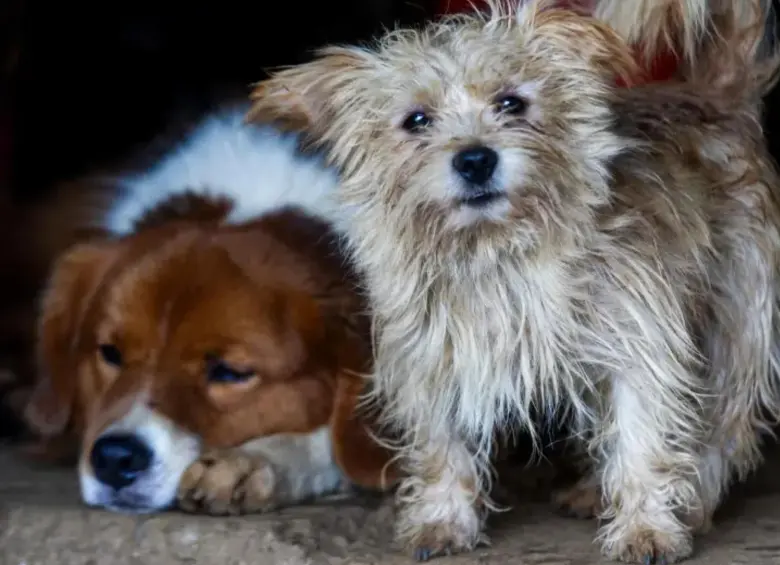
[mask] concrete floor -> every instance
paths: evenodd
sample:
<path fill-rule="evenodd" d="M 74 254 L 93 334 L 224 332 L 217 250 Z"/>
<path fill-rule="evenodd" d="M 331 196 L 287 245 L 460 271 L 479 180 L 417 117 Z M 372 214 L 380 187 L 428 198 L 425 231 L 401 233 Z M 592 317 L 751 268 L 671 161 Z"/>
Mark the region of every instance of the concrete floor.
<path fill-rule="evenodd" d="M 363 500 L 335 504 L 295 508 L 271 515 L 240 518 L 207 518 L 174 513 L 144 516 L 123 516 L 81 507 L 73 472 L 36 468 L 22 461 L 8 449 L 0 449 L 0 565 L 396 565 L 413 563 L 391 543 L 392 510 L 388 504 Z M 535 498 L 525 493 L 513 512 L 499 517 L 491 528 L 492 548 L 437 561 L 443 565 L 479 564 L 484 565 L 590 565 L 604 562 L 592 542 L 596 523 L 558 517 L 537 491 Z M 690 565 L 780 565 L 780 464 L 771 463 L 727 503 L 713 532 L 700 540 Z"/>

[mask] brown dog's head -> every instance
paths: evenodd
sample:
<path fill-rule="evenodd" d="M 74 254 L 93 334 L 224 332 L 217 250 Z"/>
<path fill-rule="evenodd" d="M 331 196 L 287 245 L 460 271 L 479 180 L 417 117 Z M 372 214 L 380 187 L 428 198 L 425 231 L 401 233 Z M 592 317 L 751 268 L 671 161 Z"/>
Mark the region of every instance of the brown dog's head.
<path fill-rule="evenodd" d="M 329 232 L 319 222 L 288 213 L 243 226 L 180 224 L 151 228 L 121 240 L 77 245 L 57 262 L 42 304 L 39 340 L 40 383 L 27 412 L 29 421 L 47 438 L 71 431 L 81 441 L 80 474 L 84 501 L 93 505 L 141 510 L 162 508 L 172 503 L 181 474 L 198 456 L 202 447 L 235 447 L 257 438 L 279 434 L 307 434 L 330 424 L 341 370 L 363 371 L 369 358 L 362 318 L 363 304 L 352 290 L 339 260 L 328 260 L 322 242 Z M 295 223 L 307 225 L 295 241 L 283 234 L 295 231 Z"/>

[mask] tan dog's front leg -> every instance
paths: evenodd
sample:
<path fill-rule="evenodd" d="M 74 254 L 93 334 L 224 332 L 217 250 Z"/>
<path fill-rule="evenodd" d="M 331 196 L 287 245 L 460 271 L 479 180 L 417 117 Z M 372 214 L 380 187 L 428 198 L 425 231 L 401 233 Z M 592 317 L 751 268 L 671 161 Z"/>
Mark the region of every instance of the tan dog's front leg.
<path fill-rule="evenodd" d="M 402 543 L 413 551 L 415 559 L 423 561 L 442 555 L 475 549 L 479 543 L 487 541 L 482 532 L 483 523 L 480 506 L 484 499 L 483 495 L 478 463 L 464 443 L 447 437 L 439 437 L 408 451 L 405 458 L 407 477 L 401 484 L 398 494 L 399 510 L 397 521 L 397 536 Z"/>
<path fill-rule="evenodd" d="M 606 454 L 602 469 L 602 486 L 607 504 L 604 514 L 610 521 L 599 531 L 604 553 L 609 557 L 629 563 L 665 565 L 685 559 L 692 553 L 692 530 L 686 522 L 687 516 L 698 511 L 700 500 L 695 480 L 695 472 L 698 460 L 696 431 L 701 421 L 691 396 L 686 395 L 684 384 L 693 380 L 682 378 L 677 380 L 681 387 L 676 389 L 672 376 L 665 382 L 653 382 L 648 374 L 633 375 L 642 379 L 642 387 L 625 375 L 613 379 L 609 417 L 602 428 L 607 432 L 599 435 L 601 451 Z"/>

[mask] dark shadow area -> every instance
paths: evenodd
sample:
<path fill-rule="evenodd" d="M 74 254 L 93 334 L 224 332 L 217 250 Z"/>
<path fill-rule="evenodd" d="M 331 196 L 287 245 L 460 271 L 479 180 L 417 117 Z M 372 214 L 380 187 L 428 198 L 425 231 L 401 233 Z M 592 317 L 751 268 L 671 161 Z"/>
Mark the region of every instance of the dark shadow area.
<path fill-rule="evenodd" d="M 321 44 L 364 42 L 385 27 L 412 24 L 432 14 L 430 0 L 358 0 L 241 2 L 234 0 L 198 3 L 175 0 L 160 1 L 142 0 L 128 3 L 62 2 L 51 0 L 5 0 L 0 11 L 0 36 L 4 68 L 2 140 L 12 147 L 5 177 L 17 199 L 32 199 L 53 182 L 72 177 L 124 154 L 147 141 L 174 119 L 198 117 L 228 96 L 245 97 L 250 84 L 263 78 L 267 69 L 302 62 Z"/>

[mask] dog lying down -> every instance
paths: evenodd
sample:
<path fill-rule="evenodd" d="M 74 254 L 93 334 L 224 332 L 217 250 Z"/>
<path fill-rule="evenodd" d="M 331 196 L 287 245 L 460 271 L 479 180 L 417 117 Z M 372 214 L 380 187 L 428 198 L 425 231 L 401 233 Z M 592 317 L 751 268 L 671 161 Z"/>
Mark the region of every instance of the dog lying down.
<path fill-rule="evenodd" d="M 38 349 L 42 377 L 27 410 L 28 419 L 50 442 L 75 436 L 81 444 L 78 468 L 82 498 L 86 504 L 122 511 L 150 512 L 178 504 L 184 510 L 218 514 L 262 511 L 324 495 L 345 492 L 353 485 L 379 490 L 393 483 L 389 454 L 375 443 L 357 403 L 371 357 L 369 321 L 353 275 L 335 247 L 335 236 L 328 224 L 293 208 L 276 210 L 250 222 L 229 226 L 219 221 L 164 221 L 124 237 L 76 245 L 57 261 L 42 301 Z"/>

